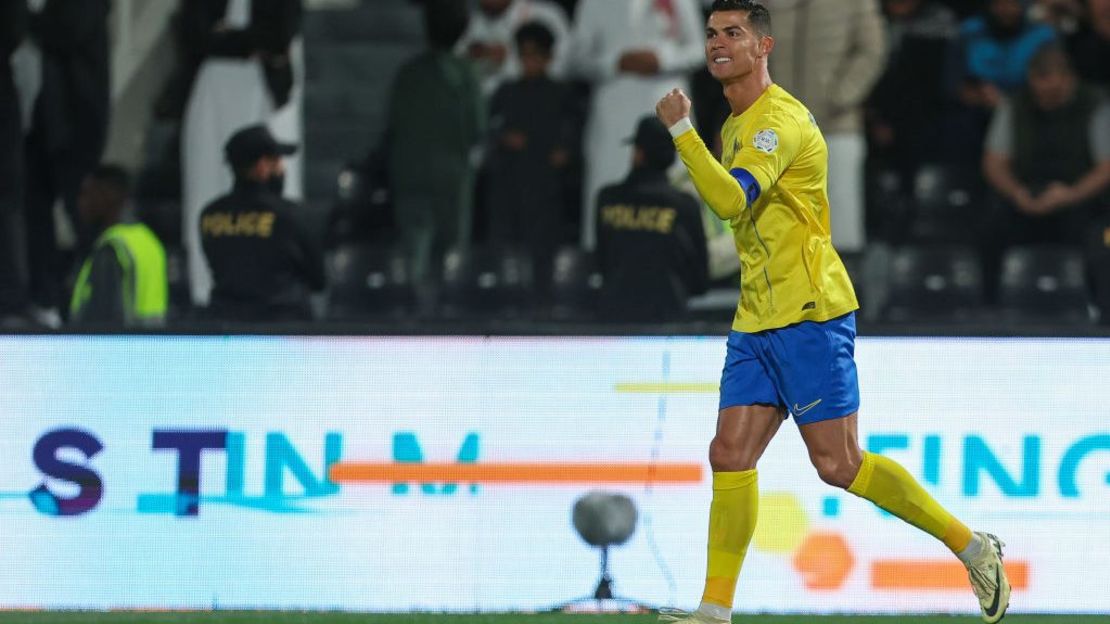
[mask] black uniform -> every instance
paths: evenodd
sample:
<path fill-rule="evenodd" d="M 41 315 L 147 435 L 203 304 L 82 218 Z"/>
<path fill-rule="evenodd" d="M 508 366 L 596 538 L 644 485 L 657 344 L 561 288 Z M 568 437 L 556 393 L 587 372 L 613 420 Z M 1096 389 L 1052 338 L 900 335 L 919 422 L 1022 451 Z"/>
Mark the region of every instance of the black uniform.
<path fill-rule="evenodd" d="M 81 221 L 77 213 L 76 201 L 83 178 L 100 162 L 107 138 L 110 109 L 108 22 L 110 7 L 108 0 L 47 0 L 41 12 L 31 15 L 30 31 L 42 54 L 42 86 L 34 107 L 32 127 L 26 141 L 26 214 L 32 298 L 41 305 L 53 307 L 63 304 L 62 285 L 71 258 L 56 246 L 53 206 L 59 197 L 77 230 L 80 258 L 93 243 L 93 234 Z"/>
<path fill-rule="evenodd" d="M 232 192 L 214 201 L 203 210 L 200 220 L 202 246 L 213 275 L 214 283 L 209 311 L 214 318 L 237 321 L 275 321 L 308 320 L 312 319 L 308 299 L 310 292 L 324 289 L 325 281 L 322 252 L 298 214 L 304 208 L 277 195 L 262 184 L 238 179 Z"/>
<path fill-rule="evenodd" d="M 486 198 L 489 238 L 496 243 L 523 244 L 531 251 L 537 276 L 543 282 L 550 278 L 552 259 L 557 248 L 565 242 L 565 209 L 563 199 L 567 169 L 552 165 L 552 154 L 560 149 L 569 156 L 574 153 L 577 140 L 575 127 L 582 127 L 574 106 L 574 98 L 568 86 L 545 77 L 511 81 L 501 86 L 491 101 L 491 122 L 496 136 L 489 152 Z M 499 140 L 507 132 L 521 132 L 527 139 L 522 150 L 509 150 Z"/>
<path fill-rule="evenodd" d="M 688 297 L 705 291 L 708 283 L 708 266 L 706 240 L 698 202 L 695 198 L 673 187 L 668 181 L 664 171 L 638 167 L 621 183 L 603 188 L 598 197 L 597 229 L 598 237 L 598 259 L 605 278 L 605 287 L 602 294 L 602 309 L 605 315 L 617 320 L 667 320 L 682 317 Z"/>
<path fill-rule="evenodd" d="M 11 55 L 26 35 L 28 24 L 27 6 L 25 0 L 0 0 L 0 316 L 23 312 L 27 303 L 25 261 L 25 234 L 21 219 L 23 187 L 22 143 L 23 139 L 18 95 L 14 86 L 9 61 Z"/>

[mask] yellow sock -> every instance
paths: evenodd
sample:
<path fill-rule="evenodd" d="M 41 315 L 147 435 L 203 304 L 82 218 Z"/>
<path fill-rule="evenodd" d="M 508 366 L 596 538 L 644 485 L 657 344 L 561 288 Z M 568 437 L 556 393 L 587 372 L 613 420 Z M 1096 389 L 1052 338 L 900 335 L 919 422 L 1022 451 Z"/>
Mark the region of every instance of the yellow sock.
<path fill-rule="evenodd" d="M 713 495 L 710 513 L 707 559 L 707 572 L 702 602 L 731 609 L 739 573 L 756 525 L 758 514 L 758 482 L 756 470 L 735 472 L 713 472 Z"/>
<path fill-rule="evenodd" d="M 868 500 L 899 518 L 939 539 L 954 553 L 958 553 L 967 547 L 971 539 L 971 533 L 968 527 L 954 517 L 945 509 L 898 463 L 881 455 L 864 452 L 863 461 L 858 474 L 848 489 L 851 493 Z"/>

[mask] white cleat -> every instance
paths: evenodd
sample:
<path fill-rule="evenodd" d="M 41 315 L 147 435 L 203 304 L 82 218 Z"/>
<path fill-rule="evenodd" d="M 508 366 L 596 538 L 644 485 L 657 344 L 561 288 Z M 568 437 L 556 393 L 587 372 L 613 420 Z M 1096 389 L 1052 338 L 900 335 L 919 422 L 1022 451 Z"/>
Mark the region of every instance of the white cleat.
<path fill-rule="evenodd" d="M 968 570 L 970 583 L 979 601 L 982 613 L 982 619 L 989 624 L 1000 621 L 1004 616 L 1009 605 L 1011 589 L 1002 560 L 1002 542 L 992 534 L 976 532 L 977 537 L 984 540 L 983 550 L 971 564 L 965 564 Z"/>
<path fill-rule="evenodd" d="M 723 620 L 711 617 L 696 611 L 692 613 L 685 612 L 677 609 L 673 609 L 664 607 L 659 609 L 659 621 L 675 624 L 730 624 L 730 620 Z"/>

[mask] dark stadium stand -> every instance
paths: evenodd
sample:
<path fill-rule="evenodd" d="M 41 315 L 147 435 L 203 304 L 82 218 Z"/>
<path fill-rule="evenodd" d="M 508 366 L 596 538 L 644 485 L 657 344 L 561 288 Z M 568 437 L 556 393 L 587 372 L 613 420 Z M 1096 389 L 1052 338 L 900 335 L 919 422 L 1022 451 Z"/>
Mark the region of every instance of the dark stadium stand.
<path fill-rule="evenodd" d="M 1002 313 L 1006 318 L 1017 321 L 1027 320 L 1082 325 L 1090 322 L 1090 297 L 1085 275 L 1086 269 L 1081 249 L 1057 246 L 1024 246 L 1009 249 L 1003 258 L 1000 282 L 999 302 Z"/>
<path fill-rule="evenodd" d="M 891 265 L 888 300 L 882 314 L 884 320 L 891 322 L 923 322 L 938 323 L 974 321 L 981 316 L 983 301 L 983 284 L 982 273 L 977 256 L 970 248 L 954 246 L 909 246 L 896 250 Z"/>
<path fill-rule="evenodd" d="M 530 257 L 522 250 L 513 247 L 489 245 L 462 249 L 452 249 L 445 254 L 438 303 L 439 314 L 448 319 L 503 318 L 518 318 L 527 317 L 531 314 L 534 291 L 534 275 Z"/>
<path fill-rule="evenodd" d="M 327 265 L 330 288 L 329 293 L 327 316 L 329 320 L 350 321 L 377 319 L 403 318 L 417 311 L 417 290 L 413 282 L 407 257 L 394 248 L 363 244 L 344 244 L 329 254 Z"/>

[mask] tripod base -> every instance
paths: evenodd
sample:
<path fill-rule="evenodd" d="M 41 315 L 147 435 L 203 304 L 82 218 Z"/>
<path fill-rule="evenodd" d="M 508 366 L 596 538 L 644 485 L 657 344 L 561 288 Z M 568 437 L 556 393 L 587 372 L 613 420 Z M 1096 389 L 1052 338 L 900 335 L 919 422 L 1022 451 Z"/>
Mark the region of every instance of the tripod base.
<path fill-rule="evenodd" d="M 600 578 L 592 598 L 584 597 L 556 606 L 554 610 L 566 613 L 617 613 L 636 614 L 652 612 L 652 608 L 632 600 L 620 597 L 614 597 L 612 591 L 613 580 L 609 573 L 608 562 L 608 544 L 600 546 Z"/>
<path fill-rule="evenodd" d="M 650 607 L 630 599 L 617 597 L 615 598 L 580 598 L 558 606 L 554 610 L 566 613 L 589 614 L 610 614 L 614 613 L 631 614 L 645 614 L 655 610 Z"/>

